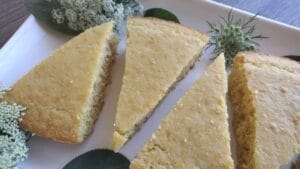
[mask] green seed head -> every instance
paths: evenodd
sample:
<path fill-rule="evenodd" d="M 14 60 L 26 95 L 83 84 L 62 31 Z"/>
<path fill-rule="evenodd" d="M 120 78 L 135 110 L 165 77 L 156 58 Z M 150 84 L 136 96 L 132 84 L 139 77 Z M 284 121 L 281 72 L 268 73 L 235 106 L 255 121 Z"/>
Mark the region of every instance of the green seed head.
<path fill-rule="evenodd" d="M 231 21 L 226 21 L 225 20 L 223 25 L 215 24 L 210 24 L 212 31 L 213 29 L 214 36 L 215 38 L 210 39 L 210 44 L 216 48 L 214 51 L 215 54 L 218 55 L 221 53 L 225 53 L 226 62 L 227 66 L 231 66 L 233 59 L 238 52 L 243 51 L 256 50 L 256 43 L 254 42 L 253 35 L 254 29 L 256 28 L 250 25 L 252 20 L 254 20 L 252 17 L 251 20 L 248 24 L 247 22 L 249 21 L 243 22 L 240 21 L 236 22 L 232 21 L 233 20 L 233 16 L 230 11 L 228 14 L 228 18 L 231 18 Z M 241 26 L 246 24 L 244 23 L 247 23 L 247 26 Z M 216 31 L 216 30 L 220 30 L 221 31 Z"/>

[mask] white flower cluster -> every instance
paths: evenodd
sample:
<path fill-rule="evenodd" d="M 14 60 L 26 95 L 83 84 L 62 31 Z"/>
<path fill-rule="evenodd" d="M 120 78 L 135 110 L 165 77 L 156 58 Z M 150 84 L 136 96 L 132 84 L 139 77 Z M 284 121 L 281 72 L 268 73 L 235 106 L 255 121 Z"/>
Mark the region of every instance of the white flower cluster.
<path fill-rule="evenodd" d="M 3 94 L 7 91 L 9 90 L 9 89 L 1 85 L 0 86 L 0 99 L 1 99 Z"/>
<path fill-rule="evenodd" d="M 136 0 L 119 0 L 120 2 L 117 0 L 57 0 L 61 7 L 56 9 L 52 9 L 52 16 L 57 24 L 63 24 L 63 23 L 67 24 L 69 28 L 75 31 L 83 31 L 89 28 L 111 20 L 115 21 L 117 27 L 129 16 L 141 15 L 143 10 L 142 5 Z"/>
<path fill-rule="evenodd" d="M 1 102 L 0 105 L 0 169 L 13 169 L 17 168 L 18 163 L 24 160 L 27 156 L 28 149 L 26 145 L 26 138 L 25 134 L 21 129 L 20 131 L 19 126 L 18 124 L 24 114 L 25 108 L 17 105 L 15 104 L 10 105 L 5 102 Z M 3 95 L 4 91 L 3 88 L 1 88 L 0 91 Z"/>

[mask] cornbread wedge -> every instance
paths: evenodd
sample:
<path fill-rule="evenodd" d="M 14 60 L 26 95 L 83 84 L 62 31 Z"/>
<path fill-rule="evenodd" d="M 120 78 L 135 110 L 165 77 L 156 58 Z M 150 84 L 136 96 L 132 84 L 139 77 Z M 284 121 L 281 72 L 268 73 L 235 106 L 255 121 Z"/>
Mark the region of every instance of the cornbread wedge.
<path fill-rule="evenodd" d="M 281 165 L 285 164 L 291 159 L 293 155 L 300 152 L 300 77 L 300 67 L 299 63 L 283 58 L 260 53 L 245 52 L 237 55 L 234 61 L 232 72 L 229 78 L 229 93 L 230 99 L 233 109 L 233 122 L 234 130 L 237 141 L 237 153 L 238 169 L 278 169 Z"/>
<path fill-rule="evenodd" d="M 125 71 L 123 79 L 123 83 L 119 97 L 115 125 L 115 130 L 113 136 L 113 146 L 114 150 L 118 150 L 138 129 L 143 122 L 149 117 L 155 108 L 170 90 L 187 72 L 198 58 L 204 46 L 208 41 L 208 37 L 201 33 L 175 23 L 152 18 L 132 18 L 128 20 L 128 34 L 126 54 Z"/>
<path fill-rule="evenodd" d="M 182 98 L 162 122 L 158 130 L 152 136 L 143 149 L 132 162 L 130 168 L 133 169 L 186 169 L 193 169 L 197 168 L 210 169 L 233 169 L 233 162 L 231 157 L 229 129 L 227 119 L 226 93 L 227 89 L 227 75 L 225 69 L 224 56 L 221 55 L 210 65 L 208 69 L 186 94 Z"/>
<path fill-rule="evenodd" d="M 80 143 L 92 132 L 94 124 L 102 107 L 104 96 L 104 89 L 109 82 L 110 70 L 114 57 L 115 46 L 117 43 L 113 30 L 113 23 L 111 22 L 90 29 L 72 39 L 60 48 L 55 51 L 51 56 L 38 65 L 12 86 L 12 90 L 7 93 L 4 97 L 6 101 L 17 103 L 28 108 L 27 112 L 21 124 L 22 128 L 38 135 L 62 142 L 71 143 Z"/>

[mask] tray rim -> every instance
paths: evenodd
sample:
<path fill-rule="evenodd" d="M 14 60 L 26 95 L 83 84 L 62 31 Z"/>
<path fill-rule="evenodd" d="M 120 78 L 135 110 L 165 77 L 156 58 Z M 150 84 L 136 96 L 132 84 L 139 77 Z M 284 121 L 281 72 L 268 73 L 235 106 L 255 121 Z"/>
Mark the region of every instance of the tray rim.
<path fill-rule="evenodd" d="M 27 26 L 28 25 L 36 19 L 34 17 L 31 13 L 29 16 L 21 25 L 17 30 L 2 47 L 0 50 L 0 58 L 1 60 L 1 55 L 13 45 L 18 39 L 19 35 L 20 35 L 23 33 Z M 300 33 L 300 28 L 295 26 L 291 25 L 278 21 L 262 16 L 258 15 L 257 18 L 257 19 L 270 24 L 276 26 L 282 27 L 289 30 L 290 31 Z M 229 5 L 224 4 L 210 0 L 195 0 L 195 1 L 207 3 L 207 4 L 216 6 L 220 8 L 223 8 L 228 10 L 232 9 L 232 11 L 243 14 L 247 16 L 252 16 L 255 14 L 244 10 L 229 6 Z"/>

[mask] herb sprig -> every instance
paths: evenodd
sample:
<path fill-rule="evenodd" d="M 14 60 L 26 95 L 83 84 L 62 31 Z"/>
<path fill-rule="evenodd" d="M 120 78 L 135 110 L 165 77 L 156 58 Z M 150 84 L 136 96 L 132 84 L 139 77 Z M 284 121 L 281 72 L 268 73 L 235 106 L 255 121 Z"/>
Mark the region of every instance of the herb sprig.
<path fill-rule="evenodd" d="M 226 67 L 230 67 L 236 54 L 241 51 L 255 51 L 260 44 L 255 40 L 260 39 L 268 38 L 260 34 L 255 33 L 256 26 L 252 22 L 257 18 L 257 14 L 253 16 L 249 19 L 245 21 L 241 19 L 235 19 L 231 9 L 227 14 L 227 18 L 220 16 L 222 22 L 212 23 L 208 21 L 207 22 L 210 28 L 209 34 L 213 34 L 212 35 L 208 44 L 207 48 L 214 47 L 213 53 L 217 56 L 221 53 L 224 53 L 226 60 Z"/>

